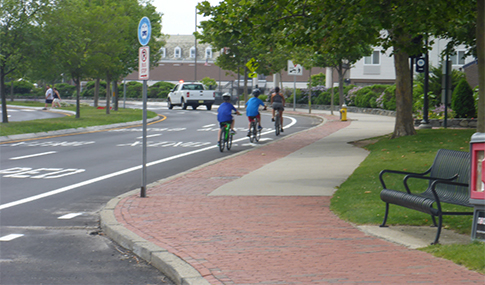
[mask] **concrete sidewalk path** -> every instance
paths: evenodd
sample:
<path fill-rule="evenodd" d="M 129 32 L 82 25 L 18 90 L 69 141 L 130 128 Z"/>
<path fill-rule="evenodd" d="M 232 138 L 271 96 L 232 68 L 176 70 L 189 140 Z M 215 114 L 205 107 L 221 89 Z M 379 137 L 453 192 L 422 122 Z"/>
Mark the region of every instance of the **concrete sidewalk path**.
<path fill-rule="evenodd" d="M 147 187 L 147 198 L 139 198 L 137 190 L 113 199 L 101 214 L 101 223 L 105 233 L 157 267 L 178 284 L 299 284 L 372 283 L 389 284 L 422 283 L 443 284 L 484 283 L 485 277 L 447 260 L 391 242 L 367 233 L 378 226 L 370 226 L 365 232 L 338 218 L 329 210 L 331 194 L 347 178 L 367 155 L 367 151 L 347 143 L 393 132 L 394 118 L 373 115 L 349 114 L 351 121 L 341 122 L 338 117 L 319 112 L 326 122 L 313 129 L 286 136 L 277 141 L 221 160 L 215 161 L 176 176 L 153 183 Z"/>

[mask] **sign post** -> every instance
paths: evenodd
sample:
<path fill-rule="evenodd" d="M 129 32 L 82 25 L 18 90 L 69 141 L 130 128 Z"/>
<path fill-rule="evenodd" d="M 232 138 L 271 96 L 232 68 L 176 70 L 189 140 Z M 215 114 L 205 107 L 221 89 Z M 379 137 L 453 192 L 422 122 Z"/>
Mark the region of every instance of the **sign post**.
<path fill-rule="evenodd" d="M 288 75 L 293 75 L 294 77 L 294 92 L 293 109 L 295 112 L 296 106 L 296 76 L 302 76 L 303 74 L 303 69 L 301 65 L 299 64 L 295 64 L 290 60 L 288 60 Z"/>
<path fill-rule="evenodd" d="M 139 79 L 143 81 L 143 131 L 142 156 L 142 183 L 140 197 L 146 197 L 147 171 L 146 173 L 147 155 L 147 81 L 149 78 L 149 60 L 150 62 L 149 51 L 150 51 L 148 46 L 146 46 L 150 40 L 151 34 L 151 25 L 150 21 L 147 17 L 143 17 L 139 22 L 138 31 L 138 41 L 142 46 L 139 50 Z"/>

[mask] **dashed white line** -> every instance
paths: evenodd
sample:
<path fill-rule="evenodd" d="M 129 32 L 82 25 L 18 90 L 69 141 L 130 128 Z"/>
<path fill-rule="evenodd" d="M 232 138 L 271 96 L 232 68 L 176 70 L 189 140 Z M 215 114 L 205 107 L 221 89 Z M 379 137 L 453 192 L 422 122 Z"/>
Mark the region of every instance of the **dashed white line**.
<path fill-rule="evenodd" d="M 2 237 L 0 237 L 0 241 L 10 241 L 20 237 L 25 236 L 22 234 L 10 234 Z"/>
<path fill-rule="evenodd" d="M 151 135 L 148 135 L 146 136 L 147 138 L 160 136 L 163 134 L 155 134 Z M 144 137 L 142 136 L 138 137 L 137 138 L 137 139 L 141 139 Z"/>
<path fill-rule="evenodd" d="M 17 160 L 21 159 L 34 157 L 46 155 L 56 153 L 56 151 L 51 151 L 47 152 L 35 154 L 23 156 L 10 158 L 10 160 Z"/>
<path fill-rule="evenodd" d="M 84 213 L 71 213 L 69 214 L 68 214 L 58 217 L 58 219 L 63 220 L 71 219 L 78 216 L 82 215 Z"/>

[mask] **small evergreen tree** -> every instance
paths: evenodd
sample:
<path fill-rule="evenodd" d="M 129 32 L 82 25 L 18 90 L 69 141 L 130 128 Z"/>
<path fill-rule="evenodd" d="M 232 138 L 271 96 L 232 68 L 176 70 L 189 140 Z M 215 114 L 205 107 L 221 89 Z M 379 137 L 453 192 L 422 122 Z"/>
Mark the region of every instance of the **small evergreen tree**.
<path fill-rule="evenodd" d="M 455 118 L 472 118 L 476 117 L 476 112 L 473 95 L 473 92 L 466 79 L 462 79 L 458 84 L 455 89 L 452 95 L 452 108 L 455 112 Z"/>

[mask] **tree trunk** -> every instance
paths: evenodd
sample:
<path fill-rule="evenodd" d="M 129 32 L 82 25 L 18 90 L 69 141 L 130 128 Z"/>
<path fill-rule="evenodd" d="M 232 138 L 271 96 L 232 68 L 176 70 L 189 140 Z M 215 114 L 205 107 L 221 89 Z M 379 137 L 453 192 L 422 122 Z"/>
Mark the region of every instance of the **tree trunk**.
<path fill-rule="evenodd" d="M 341 108 L 344 103 L 345 103 L 343 86 L 344 82 L 344 77 L 343 66 L 342 61 L 340 61 L 338 67 L 336 68 L 338 73 L 339 81 L 339 107 Z"/>
<path fill-rule="evenodd" d="M 113 106 L 114 111 L 118 111 L 118 97 L 119 99 L 118 92 L 119 94 L 118 89 L 118 82 L 116 79 L 114 82 L 113 80 L 113 85 L 114 101 L 114 108 Z"/>
<path fill-rule="evenodd" d="M 4 85 L 5 81 L 5 76 L 3 72 L 3 68 L 0 68 L 0 91 L 2 107 L 2 122 L 4 123 L 8 123 L 7 105 L 6 102 L 6 95 Z"/>
<path fill-rule="evenodd" d="M 414 126 L 412 113 L 413 99 L 411 92 L 411 83 L 409 67 L 409 57 L 407 53 L 400 50 L 394 53 L 394 57 L 396 76 L 396 117 L 394 133 L 391 138 L 395 138 L 403 136 L 415 135 L 416 133 Z"/>
<path fill-rule="evenodd" d="M 95 82 L 94 99 L 94 107 L 96 108 L 98 107 L 99 95 L 100 78 L 96 78 Z"/>
<path fill-rule="evenodd" d="M 109 78 L 106 81 L 106 114 L 110 115 L 110 108 L 111 90 L 110 86 L 111 82 Z"/>
<path fill-rule="evenodd" d="M 311 103 L 312 95 L 312 69 L 310 66 L 309 73 L 309 95 L 308 104 L 309 110 L 309 114 L 311 114 L 312 108 L 312 101 Z"/>
<path fill-rule="evenodd" d="M 11 94 L 10 92 L 11 96 L 11 102 L 15 101 L 14 100 L 14 81 L 12 78 L 11 83 L 11 90 L 10 88 Z"/>
<path fill-rule="evenodd" d="M 248 77 L 248 69 L 245 65 L 244 70 L 244 102 L 246 103 L 248 100 L 248 83 L 247 85 Z"/>
<path fill-rule="evenodd" d="M 76 118 L 80 118 L 80 95 L 81 83 L 81 79 L 78 77 L 73 77 L 74 83 L 75 81 L 76 91 Z"/>
<path fill-rule="evenodd" d="M 476 29 L 478 62 L 479 93 L 477 124 L 477 132 L 485 133 L 485 0 L 477 0 L 477 25 Z"/>

